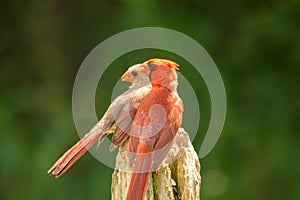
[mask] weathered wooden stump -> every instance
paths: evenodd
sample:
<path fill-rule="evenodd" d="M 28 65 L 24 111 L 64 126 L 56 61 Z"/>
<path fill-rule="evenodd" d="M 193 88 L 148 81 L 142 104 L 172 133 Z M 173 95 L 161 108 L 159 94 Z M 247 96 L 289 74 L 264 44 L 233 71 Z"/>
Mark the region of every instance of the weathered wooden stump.
<path fill-rule="evenodd" d="M 189 135 L 185 132 L 184 128 L 180 128 L 177 134 L 176 140 L 166 159 L 158 171 L 151 173 L 146 194 L 145 200 L 200 200 L 200 187 L 201 183 L 200 168 L 200 163 L 197 155 L 190 141 Z M 127 151 L 126 153 L 127 145 L 126 144 L 120 148 L 116 161 L 116 169 L 112 176 L 112 185 L 111 189 L 112 195 L 112 200 L 121 200 L 125 199 L 131 176 L 131 171 Z M 122 171 L 118 169 L 123 169 Z"/>

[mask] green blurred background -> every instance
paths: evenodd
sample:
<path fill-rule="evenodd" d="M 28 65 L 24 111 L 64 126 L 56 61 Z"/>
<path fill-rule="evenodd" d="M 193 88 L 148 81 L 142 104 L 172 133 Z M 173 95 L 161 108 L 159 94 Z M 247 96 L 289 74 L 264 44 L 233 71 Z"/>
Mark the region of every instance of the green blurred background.
<path fill-rule="evenodd" d="M 238 1 L 234 0 L 218 1 L 175 0 L 171 1 L 147 0 L 65 1 L 50 0 L 46 2 L 42 1 L 1 1 L 0 12 L 0 127 L 1 139 L 0 162 L 0 199 L 110 199 L 110 189 L 112 169 L 101 164 L 89 154 L 85 155 L 70 171 L 57 180 L 47 175 L 47 170 L 60 155 L 78 139 L 72 116 L 72 89 L 78 68 L 89 52 L 102 41 L 115 34 L 133 28 L 147 26 L 155 26 L 173 29 L 188 35 L 198 41 L 209 53 L 219 68 L 226 86 L 228 105 L 227 117 L 223 132 L 216 146 L 208 156 L 201 160 L 203 181 L 201 195 L 201 199 L 237 199 L 250 200 L 279 199 L 296 200 L 300 199 L 299 146 L 300 93 L 298 88 L 300 84 L 300 2 L 295 0 Z M 194 76 L 186 61 L 170 53 L 154 50 L 144 50 L 127 54 L 114 62 L 100 82 L 96 97 L 98 117 L 102 115 L 110 102 L 111 91 L 121 74 L 128 66 L 154 56 L 171 58 L 182 64 L 181 71 L 193 86 L 199 98 L 201 113 L 201 121 L 198 136 L 194 142 L 196 150 L 198 151 L 210 117 L 209 108 L 210 104 L 208 92 L 200 76 Z"/>

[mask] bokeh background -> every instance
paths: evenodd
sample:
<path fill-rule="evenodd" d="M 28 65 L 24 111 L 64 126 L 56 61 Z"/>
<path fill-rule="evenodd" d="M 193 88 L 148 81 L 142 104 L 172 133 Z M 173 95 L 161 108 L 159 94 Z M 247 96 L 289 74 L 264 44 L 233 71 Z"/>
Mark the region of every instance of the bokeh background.
<path fill-rule="evenodd" d="M 78 68 L 86 56 L 94 47 L 107 38 L 122 31 L 143 26 L 155 26 L 173 29 L 188 35 L 198 41 L 209 53 L 219 68 L 226 86 L 228 105 L 227 119 L 220 139 L 211 153 L 201 161 L 203 178 L 201 198 L 207 200 L 213 199 L 274 200 L 298 200 L 300 196 L 300 162 L 299 158 L 300 148 L 299 124 L 300 114 L 299 98 L 300 72 L 300 2 L 296 0 L 235 1 L 237 0 L 217 1 L 176 0 L 170 1 L 148 0 L 50 1 L 1 1 L 0 12 L 0 130 L 1 137 L 0 154 L 0 199 L 110 199 L 110 189 L 112 169 L 102 164 L 88 153 L 60 179 L 56 180 L 46 174 L 47 170 L 60 155 L 78 139 L 72 116 L 72 89 Z M 210 104 L 208 92 L 200 75 L 195 75 L 188 63 L 177 55 L 157 50 L 142 50 L 124 55 L 112 64 L 100 82 L 96 97 L 98 117 L 102 115 L 109 104 L 113 86 L 128 66 L 154 56 L 174 59 L 182 65 L 181 72 L 191 83 L 197 94 L 201 111 L 201 122 L 197 137 L 194 142 L 195 148 L 199 150 L 210 116 Z"/>

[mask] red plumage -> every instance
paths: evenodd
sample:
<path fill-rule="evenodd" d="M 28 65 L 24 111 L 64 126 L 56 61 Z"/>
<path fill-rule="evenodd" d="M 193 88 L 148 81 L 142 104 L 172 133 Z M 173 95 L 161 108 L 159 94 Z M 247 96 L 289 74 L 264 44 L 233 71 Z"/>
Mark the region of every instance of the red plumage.
<path fill-rule="evenodd" d="M 127 194 L 126 200 L 142 200 L 144 199 L 150 172 L 150 171 L 158 169 L 172 146 L 177 132 L 180 126 L 182 121 L 183 105 L 181 100 L 177 93 L 177 86 L 178 84 L 176 70 L 178 65 L 171 61 L 160 59 L 151 59 L 142 65 L 149 74 L 152 85 L 152 89 L 140 104 L 136 113 L 130 133 L 129 144 L 129 151 L 136 153 L 133 172 Z"/>

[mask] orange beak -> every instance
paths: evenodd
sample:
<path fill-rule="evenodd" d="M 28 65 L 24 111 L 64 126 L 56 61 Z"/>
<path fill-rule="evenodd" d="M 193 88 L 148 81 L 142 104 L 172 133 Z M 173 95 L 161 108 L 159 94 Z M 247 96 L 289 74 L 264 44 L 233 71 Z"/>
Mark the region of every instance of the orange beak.
<path fill-rule="evenodd" d="M 127 82 L 132 82 L 133 81 L 130 74 L 127 72 L 126 72 L 122 75 L 121 80 Z"/>

